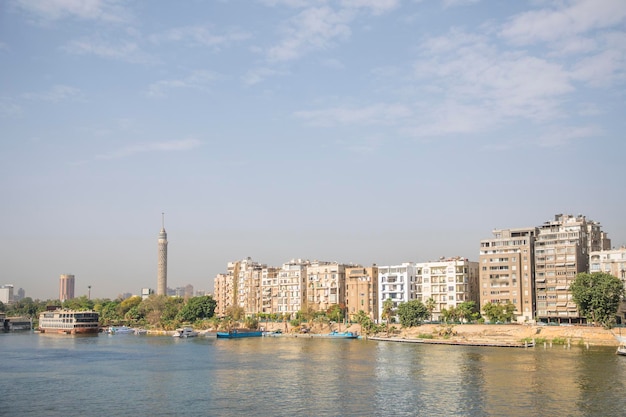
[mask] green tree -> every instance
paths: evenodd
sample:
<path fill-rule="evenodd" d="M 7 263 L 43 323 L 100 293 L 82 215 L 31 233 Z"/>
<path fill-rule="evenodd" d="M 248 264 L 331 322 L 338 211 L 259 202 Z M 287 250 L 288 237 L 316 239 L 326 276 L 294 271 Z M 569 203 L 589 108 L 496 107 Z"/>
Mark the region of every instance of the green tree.
<path fill-rule="evenodd" d="M 490 322 L 495 323 L 499 321 L 503 321 L 503 308 L 501 304 L 488 302 L 483 307 L 483 312 Z"/>
<path fill-rule="evenodd" d="M 326 314 L 329 319 L 338 323 L 341 322 L 344 316 L 344 312 L 340 305 L 336 304 L 334 304 L 328 308 Z"/>
<path fill-rule="evenodd" d="M 198 320 L 207 319 L 213 317 L 216 306 L 216 301 L 210 296 L 191 297 L 186 301 L 185 305 L 181 308 L 176 317 L 177 320 L 183 322 L 194 322 Z"/>
<path fill-rule="evenodd" d="M 585 273 L 579 273 L 571 284 L 569 289 L 581 315 L 585 317 L 593 323 L 609 327 L 613 324 L 618 307 L 625 294 L 623 283 L 617 278 L 607 273 L 598 272 L 593 274 Z"/>
<path fill-rule="evenodd" d="M 435 310 L 436 304 L 435 300 L 431 297 L 430 297 L 426 300 L 425 304 L 427 311 L 428 309 L 429 315 L 429 320 L 432 321 L 433 311 Z"/>
<path fill-rule="evenodd" d="M 443 321 L 447 323 L 456 321 L 458 318 L 458 313 L 457 309 L 453 306 L 452 305 L 449 309 L 443 308 L 441 312 L 441 314 Z"/>
<path fill-rule="evenodd" d="M 388 298 L 383 302 L 381 318 L 385 320 L 386 326 L 386 333 L 387 337 L 389 336 L 390 322 L 395 315 L 395 311 L 394 304 L 392 299 Z"/>
<path fill-rule="evenodd" d="M 424 319 L 428 317 L 429 313 L 427 308 L 422 301 L 417 299 L 415 300 L 411 300 L 407 302 L 400 303 L 398 307 L 397 312 L 401 325 L 405 327 L 413 327 L 421 325 L 423 323 Z"/>
<path fill-rule="evenodd" d="M 474 312 L 476 311 L 476 303 L 473 301 L 467 301 L 457 305 L 456 309 L 459 320 L 463 323 L 464 319 L 470 321 Z"/>
<path fill-rule="evenodd" d="M 361 326 L 361 330 L 363 334 L 368 335 L 374 331 L 376 327 L 376 325 L 366 312 L 361 309 L 354 317 L 355 321 Z"/>

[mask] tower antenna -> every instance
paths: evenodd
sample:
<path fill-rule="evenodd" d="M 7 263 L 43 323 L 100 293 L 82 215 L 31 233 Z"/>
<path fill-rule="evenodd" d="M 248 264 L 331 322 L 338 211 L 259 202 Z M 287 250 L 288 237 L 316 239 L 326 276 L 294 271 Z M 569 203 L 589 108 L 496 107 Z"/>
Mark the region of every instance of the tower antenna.
<path fill-rule="evenodd" d="M 164 229 L 164 214 L 162 211 L 162 229 Z"/>

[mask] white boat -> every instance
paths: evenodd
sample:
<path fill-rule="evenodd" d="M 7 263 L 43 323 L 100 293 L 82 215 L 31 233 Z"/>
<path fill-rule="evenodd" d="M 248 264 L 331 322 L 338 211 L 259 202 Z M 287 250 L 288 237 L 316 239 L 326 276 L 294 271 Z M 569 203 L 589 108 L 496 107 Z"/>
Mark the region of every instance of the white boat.
<path fill-rule="evenodd" d="M 183 327 L 185 328 L 180 328 L 176 330 L 176 331 L 173 335 L 173 337 L 185 338 L 190 337 L 194 337 L 198 336 L 199 332 L 195 331 L 190 327 Z"/>
<path fill-rule="evenodd" d="M 114 334 L 131 334 L 135 333 L 135 329 L 125 326 L 112 326 L 108 328 L 108 333 L 113 335 Z"/>
<path fill-rule="evenodd" d="M 137 335 L 143 335 L 147 334 L 147 330 L 145 329 L 144 329 L 139 328 L 135 329 L 134 333 Z"/>
<path fill-rule="evenodd" d="M 617 349 L 616 354 L 626 356 L 626 345 L 624 344 L 620 344 Z"/>
<path fill-rule="evenodd" d="M 63 309 L 42 312 L 39 317 L 39 333 L 85 334 L 97 334 L 99 331 L 99 314 L 94 311 L 78 311 Z"/>

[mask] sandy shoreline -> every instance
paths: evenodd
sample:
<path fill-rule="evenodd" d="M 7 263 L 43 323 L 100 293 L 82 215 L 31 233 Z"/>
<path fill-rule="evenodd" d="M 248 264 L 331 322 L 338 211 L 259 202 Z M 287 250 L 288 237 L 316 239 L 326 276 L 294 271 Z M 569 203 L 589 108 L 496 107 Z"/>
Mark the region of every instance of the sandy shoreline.
<path fill-rule="evenodd" d="M 605 329 L 601 327 L 581 326 L 546 326 L 509 324 L 497 325 L 475 324 L 460 324 L 448 326 L 439 324 L 425 324 L 420 326 L 408 328 L 401 328 L 396 324 L 397 331 L 389 336 L 395 341 L 409 341 L 429 343 L 463 344 L 474 345 L 512 346 L 523 347 L 526 340 L 534 340 L 538 343 L 554 343 L 586 346 L 619 346 L 619 329 Z M 286 333 L 292 333 L 296 331 L 288 325 L 286 330 L 284 323 L 260 323 L 271 331 L 279 329 Z M 362 334 L 359 324 L 353 324 L 349 328 L 333 326 L 334 330 L 359 332 L 357 333 Z M 313 332 L 318 333 L 327 333 L 331 330 L 326 326 L 320 329 L 314 327 Z M 387 339 L 383 332 L 372 336 L 379 340 Z M 626 340 L 626 329 L 623 336 Z M 449 327 L 450 331 L 446 331 Z"/>

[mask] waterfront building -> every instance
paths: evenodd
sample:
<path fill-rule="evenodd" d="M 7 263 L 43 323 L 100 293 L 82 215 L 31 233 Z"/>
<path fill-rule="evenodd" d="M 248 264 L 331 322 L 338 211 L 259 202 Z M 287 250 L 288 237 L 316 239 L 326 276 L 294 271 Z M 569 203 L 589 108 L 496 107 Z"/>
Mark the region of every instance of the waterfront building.
<path fill-rule="evenodd" d="M 157 256 L 158 260 L 157 267 L 157 295 L 167 295 L 167 249 L 168 245 L 167 234 L 164 227 L 164 215 L 162 212 L 162 227 L 158 236 L 157 247 Z"/>
<path fill-rule="evenodd" d="M 621 280 L 626 289 L 626 246 L 623 246 L 618 249 L 614 249 L 598 251 L 594 251 L 590 253 L 589 273 L 603 272 L 614 276 Z M 626 323 L 626 300 L 622 300 L 617 313 L 617 320 L 618 324 L 622 324 Z"/>
<path fill-rule="evenodd" d="M 261 289 L 262 271 L 266 266 L 254 261 L 249 257 L 239 262 L 236 275 L 234 275 L 236 285 L 236 289 L 235 293 L 237 306 L 243 308 L 246 315 L 257 315 L 261 310 Z"/>
<path fill-rule="evenodd" d="M 74 293 L 75 295 L 75 276 L 71 274 L 61 274 L 59 284 L 59 300 L 62 302 L 75 298 Z"/>
<path fill-rule="evenodd" d="M 382 319 L 382 310 L 384 301 L 390 299 L 393 301 L 394 309 L 397 309 L 398 305 L 403 302 L 407 302 L 416 298 L 416 293 L 410 290 L 415 283 L 415 265 L 412 261 L 398 265 L 382 266 L 378 266 L 378 284 L 379 288 L 378 309 L 378 317 Z"/>
<path fill-rule="evenodd" d="M 227 311 L 233 304 L 233 300 L 232 291 L 233 293 L 234 280 L 232 275 L 219 273 L 214 279 L 214 297 L 216 304 L 215 315 L 218 317 L 225 317 Z"/>
<path fill-rule="evenodd" d="M 332 305 L 340 305 L 343 309 L 345 306 L 345 266 L 336 262 L 314 261 L 306 268 L 306 303 L 308 307 L 318 312 L 326 312 Z"/>
<path fill-rule="evenodd" d="M 294 317 L 296 312 L 301 310 L 306 301 L 306 287 L 307 269 L 310 264 L 309 260 L 294 259 L 283 264 L 279 273 L 278 284 L 278 309 L 277 313 L 291 317 Z"/>
<path fill-rule="evenodd" d="M 379 317 L 378 304 L 378 268 L 375 264 L 370 267 L 352 266 L 345 268 L 346 294 L 346 307 L 348 315 L 351 319 L 362 310 L 375 322 L 378 322 Z"/>
<path fill-rule="evenodd" d="M 587 272 L 589 268 L 589 253 L 596 251 L 610 249 L 610 240 L 601 229 L 600 223 L 587 219 L 582 215 L 577 216 L 556 214 L 553 221 L 548 221 L 537 228 L 538 232 L 535 243 L 535 286 L 537 313 L 537 320 L 544 322 L 565 323 L 577 323 L 584 322 L 584 318 L 580 316 L 569 288 L 578 273 Z"/>
<path fill-rule="evenodd" d="M 2 285 L 0 288 L 0 301 L 4 304 L 9 304 L 14 302 L 14 286 L 10 284 L 5 284 L 7 285 Z"/>
<path fill-rule="evenodd" d="M 281 268 L 265 266 L 262 270 L 261 285 L 261 313 L 270 314 L 274 314 L 278 312 L 279 275 Z"/>
<path fill-rule="evenodd" d="M 537 227 L 530 227 L 526 228 L 498 229 L 493 231 L 493 237 L 481 241 L 479 260 L 479 301 L 481 312 L 486 303 L 497 303 L 504 304 L 511 303 L 515 306 L 514 321 L 521 323 L 534 320 L 535 310 L 535 299 L 534 286 L 535 280 L 534 251 L 535 237 L 537 233 Z"/>
<path fill-rule="evenodd" d="M 415 298 L 420 299 L 425 305 L 431 298 L 435 304 L 432 313 L 432 320 L 441 320 L 443 309 L 450 310 L 465 302 L 474 301 L 478 307 L 479 301 L 478 285 L 479 279 L 478 262 L 474 262 L 462 257 L 454 257 L 450 258 L 442 258 L 437 261 L 432 261 L 415 264 L 415 282 L 410 284 L 410 293 L 414 294 Z"/>

